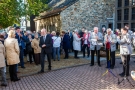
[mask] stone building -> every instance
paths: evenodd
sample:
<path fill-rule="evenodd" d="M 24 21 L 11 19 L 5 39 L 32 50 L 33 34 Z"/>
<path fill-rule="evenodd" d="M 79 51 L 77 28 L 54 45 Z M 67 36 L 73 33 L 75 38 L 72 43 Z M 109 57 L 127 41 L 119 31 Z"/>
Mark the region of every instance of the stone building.
<path fill-rule="evenodd" d="M 115 3 L 116 7 L 115 5 L 116 9 L 115 8 L 116 12 L 115 15 L 116 13 L 115 17 L 116 16 L 115 20 L 116 24 L 115 22 L 117 28 L 119 29 L 123 27 L 124 27 L 125 24 L 129 24 L 131 30 L 134 31 L 135 31 L 135 0 L 116 0 L 116 5 Z"/>
<path fill-rule="evenodd" d="M 101 31 L 102 27 L 110 28 L 114 29 L 115 5 L 115 0 L 51 0 L 49 4 L 52 8 L 52 10 L 50 11 L 45 12 L 40 14 L 40 16 L 34 19 L 34 20 L 36 24 L 36 30 L 39 30 L 44 27 L 45 28 L 50 31 L 55 30 L 57 31 L 62 30 L 73 30 L 77 29 L 81 30 L 82 27 L 84 27 L 89 30 L 92 30 L 94 26 L 96 26 L 100 28 Z"/>

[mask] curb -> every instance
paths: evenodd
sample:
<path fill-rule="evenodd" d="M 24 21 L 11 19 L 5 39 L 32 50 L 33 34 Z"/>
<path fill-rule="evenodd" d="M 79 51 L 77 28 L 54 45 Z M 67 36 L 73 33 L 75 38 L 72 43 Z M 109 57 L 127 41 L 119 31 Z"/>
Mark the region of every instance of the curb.
<path fill-rule="evenodd" d="M 85 63 L 87 64 L 83 64 L 70 66 L 60 68 L 51 70 L 52 71 L 46 71 L 43 73 L 40 74 L 44 74 L 50 72 L 56 71 L 64 69 L 76 67 L 86 65 L 91 64 L 89 63 Z M 37 71 L 36 73 L 28 74 L 26 74 L 18 77 L 25 77 L 34 75 L 38 74 Z M 11 78 L 6 78 L 8 80 Z"/>

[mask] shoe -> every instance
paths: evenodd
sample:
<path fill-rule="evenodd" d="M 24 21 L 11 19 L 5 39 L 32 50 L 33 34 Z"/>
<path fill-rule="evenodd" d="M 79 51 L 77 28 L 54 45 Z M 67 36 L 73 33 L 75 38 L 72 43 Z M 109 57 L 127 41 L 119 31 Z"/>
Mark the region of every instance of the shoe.
<path fill-rule="evenodd" d="M 51 70 L 51 66 L 48 66 L 48 70 Z"/>
<path fill-rule="evenodd" d="M 98 66 L 101 67 L 100 63 Z"/>
<path fill-rule="evenodd" d="M 75 57 L 75 59 L 79 59 L 79 57 Z"/>
<path fill-rule="evenodd" d="M 63 59 L 67 59 L 69 58 L 65 58 Z"/>
<path fill-rule="evenodd" d="M 15 82 L 21 80 L 19 78 L 15 80 L 12 80 Z"/>
<path fill-rule="evenodd" d="M 118 74 L 122 77 L 126 76 L 123 74 L 125 73 L 123 73 Z"/>
<path fill-rule="evenodd" d="M 49 72 L 51 69 L 52 68 L 48 68 Z"/>
<path fill-rule="evenodd" d="M 122 64 L 122 62 L 119 63 Z"/>
<path fill-rule="evenodd" d="M 55 62 L 55 59 L 54 60 Z"/>
<path fill-rule="evenodd" d="M 20 67 L 24 69 L 25 69 L 24 65 L 23 67 Z"/>
<path fill-rule="evenodd" d="M 40 71 L 37 73 L 44 73 L 44 71 Z"/>
<path fill-rule="evenodd" d="M 18 70 L 17 73 L 20 73 Z"/>
<path fill-rule="evenodd" d="M 7 84 L 6 83 L 2 83 L 1 86 L 7 86 Z"/>
<path fill-rule="evenodd" d="M 114 67 L 110 67 L 110 69 L 114 69 Z"/>
<path fill-rule="evenodd" d="M 92 63 L 90 66 L 94 66 Z"/>

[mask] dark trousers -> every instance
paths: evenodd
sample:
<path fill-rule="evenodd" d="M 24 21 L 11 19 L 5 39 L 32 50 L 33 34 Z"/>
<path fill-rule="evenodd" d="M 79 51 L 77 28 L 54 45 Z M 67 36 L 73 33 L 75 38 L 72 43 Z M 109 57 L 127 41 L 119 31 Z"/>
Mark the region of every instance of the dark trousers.
<path fill-rule="evenodd" d="M 123 65 L 123 74 L 129 75 L 129 67 L 130 69 L 129 65 L 130 59 L 130 55 L 121 55 L 121 57 Z"/>
<path fill-rule="evenodd" d="M 24 56 L 27 56 L 27 52 L 25 48 L 24 51 Z"/>
<path fill-rule="evenodd" d="M 77 58 L 78 52 L 77 50 L 74 50 L 74 58 Z"/>
<path fill-rule="evenodd" d="M 74 51 L 73 48 L 73 41 L 69 43 L 71 43 L 71 47 L 72 53 Z"/>
<path fill-rule="evenodd" d="M 18 79 L 16 69 L 16 64 L 12 65 L 9 65 L 9 69 L 10 79 L 13 80 L 17 80 Z"/>
<path fill-rule="evenodd" d="M 21 67 L 24 67 L 24 59 L 23 58 L 24 54 L 24 50 L 21 46 L 20 48 L 20 55 L 19 55 Z"/>
<path fill-rule="evenodd" d="M 118 50 L 119 44 L 117 41 L 116 46 L 117 51 Z"/>
<path fill-rule="evenodd" d="M 35 63 L 36 65 L 40 64 L 40 53 L 36 53 L 38 54 L 34 54 L 35 58 Z"/>
<path fill-rule="evenodd" d="M 69 57 L 68 53 L 68 49 L 64 49 L 65 54 L 65 58 L 68 58 Z"/>
<path fill-rule="evenodd" d="M 110 52 L 112 51 L 108 49 L 106 49 L 106 53 L 107 61 L 107 66 L 108 68 L 112 67 L 112 69 L 115 65 L 115 51 Z"/>
<path fill-rule="evenodd" d="M 54 59 L 53 56 L 53 47 L 52 49 L 51 58 Z"/>
<path fill-rule="evenodd" d="M 29 57 L 30 63 L 32 63 L 32 56 L 35 62 L 35 58 L 33 52 L 34 51 L 32 51 L 28 53 Z"/>
<path fill-rule="evenodd" d="M 49 64 L 48 67 L 49 71 L 51 68 L 51 53 L 45 54 L 47 53 L 41 53 L 41 71 L 44 71 L 45 57 L 45 55 L 47 55 L 48 63 Z"/>
<path fill-rule="evenodd" d="M 89 58 L 90 52 L 88 45 L 89 44 L 84 44 L 83 47 L 83 57 L 85 57 L 85 50 L 87 47 L 87 55 Z"/>
<path fill-rule="evenodd" d="M 95 46 L 95 50 L 91 50 L 91 65 L 94 65 L 94 55 L 96 51 L 96 56 L 98 64 L 99 66 L 100 64 L 100 50 L 96 50 L 96 48 Z"/>

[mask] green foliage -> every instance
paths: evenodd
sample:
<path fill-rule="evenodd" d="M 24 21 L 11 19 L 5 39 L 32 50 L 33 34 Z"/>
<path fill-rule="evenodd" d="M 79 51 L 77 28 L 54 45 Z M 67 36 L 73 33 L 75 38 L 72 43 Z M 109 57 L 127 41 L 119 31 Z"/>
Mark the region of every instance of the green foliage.
<path fill-rule="evenodd" d="M 5 28 L 14 24 L 15 23 L 20 23 L 20 17 L 23 16 L 38 15 L 39 15 L 40 12 L 45 11 L 48 9 L 49 9 L 47 4 L 46 3 L 47 0 L 0 0 L 0 28 L 3 27 L 1 28 Z M 24 1 L 26 2 L 23 2 Z"/>
<path fill-rule="evenodd" d="M 27 14 L 30 15 L 39 15 L 40 12 L 45 11 L 49 9 L 48 5 L 46 3 L 47 0 L 27 0 L 27 2 L 26 6 L 29 6 L 27 7 L 26 8 Z"/>
<path fill-rule="evenodd" d="M 16 22 L 18 22 L 19 18 L 23 13 L 23 9 L 20 7 L 22 2 L 21 0 L 0 0 L 0 26 L 4 28 L 11 25 Z"/>

